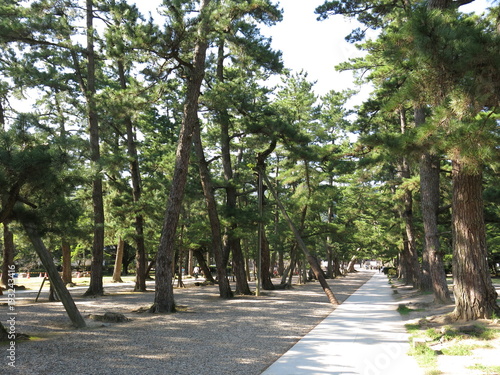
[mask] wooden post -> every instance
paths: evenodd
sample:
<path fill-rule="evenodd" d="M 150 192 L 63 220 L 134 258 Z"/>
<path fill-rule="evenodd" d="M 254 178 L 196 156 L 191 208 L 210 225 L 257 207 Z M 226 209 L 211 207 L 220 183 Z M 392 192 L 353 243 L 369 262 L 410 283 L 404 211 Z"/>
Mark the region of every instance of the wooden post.
<path fill-rule="evenodd" d="M 72 297 L 63 282 L 54 263 L 51 255 L 45 246 L 36 228 L 35 224 L 27 222 L 22 222 L 23 225 L 41 261 L 49 276 L 51 284 L 55 289 L 65 308 L 71 321 L 76 328 L 82 328 L 86 327 L 85 321 L 81 315 Z"/>
<path fill-rule="evenodd" d="M 320 283 L 322 287 L 330 302 L 334 305 L 338 305 L 339 303 L 329 286 L 319 265 L 317 261 L 309 252 L 304 242 L 301 237 L 299 232 L 293 223 L 281 201 L 280 201 L 275 189 L 273 187 L 264 171 L 262 171 L 262 175 L 267 186 L 271 192 L 276 202 L 287 222 L 294 235 L 299 246 L 305 255 L 316 277 Z"/>

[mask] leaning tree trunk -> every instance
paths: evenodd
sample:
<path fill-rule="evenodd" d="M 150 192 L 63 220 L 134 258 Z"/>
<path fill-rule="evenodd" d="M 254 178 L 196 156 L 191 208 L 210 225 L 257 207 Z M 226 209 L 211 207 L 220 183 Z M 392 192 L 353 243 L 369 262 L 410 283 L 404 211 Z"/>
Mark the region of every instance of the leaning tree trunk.
<path fill-rule="evenodd" d="M 212 275 L 201 250 L 193 250 L 193 254 L 195 258 L 196 258 L 202 272 L 207 282 L 214 283 L 215 285 L 216 281 Z"/>
<path fill-rule="evenodd" d="M 63 239 L 61 244 L 62 250 L 62 267 L 63 265 L 62 271 L 63 269 L 62 276 L 63 281 L 66 285 L 72 283 L 71 257 L 71 250 L 70 245 L 67 241 Z"/>
<path fill-rule="evenodd" d="M 452 315 L 457 320 L 472 320 L 486 318 L 491 318 L 494 313 L 499 314 L 500 309 L 496 302 L 497 294 L 493 285 L 489 271 L 484 218 L 484 208 L 482 196 L 482 172 L 473 173 L 466 170 L 460 161 L 455 160 L 452 165 L 453 197 L 452 227 L 453 231 L 453 270 L 455 305 L 455 309 Z"/>
<path fill-rule="evenodd" d="M 198 115 L 200 91 L 205 72 L 205 62 L 208 45 L 208 16 L 205 12 L 211 0 L 202 0 L 200 6 L 200 15 L 201 19 L 194 51 L 193 65 L 186 69 L 188 75 L 183 117 L 178 144 L 171 190 L 168 200 L 156 262 L 155 295 L 154 304 L 150 307 L 150 312 L 175 312 L 175 304 L 172 284 L 175 238 L 188 171 L 192 140 L 193 130 L 198 124 Z"/>
<path fill-rule="evenodd" d="M 23 222 L 23 226 L 33 246 L 49 276 L 51 284 L 62 302 L 74 326 L 78 328 L 86 327 L 86 324 L 77 307 L 71 295 L 65 286 L 61 278 L 53 261 L 52 256 L 45 246 L 38 232 L 36 227 L 33 223 Z"/>
<path fill-rule="evenodd" d="M 303 252 L 313 271 L 317 279 L 322 287 L 330 302 L 335 305 L 338 305 L 339 303 L 329 286 L 322 270 L 315 258 L 310 254 L 304 242 L 301 237 L 299 232 L 293 223 L 288 214 L 285 208 L 282 204 L 274 188 L 270 182 L 266 174 L 262 170 L 262 175 L 266 183 L 281 211 L 284 217 L 288 223 L 290 228 L 294 234 L 296 239 L 297 243 Z"/>
<path fill-rule="evenodd" d="M 348 273 L 352 273 L 357 272 L 355 268 L 355 265 L 357 260 L 357 256 L 355 255 L 353 255 L 347 267 L 347 271 Z"/>

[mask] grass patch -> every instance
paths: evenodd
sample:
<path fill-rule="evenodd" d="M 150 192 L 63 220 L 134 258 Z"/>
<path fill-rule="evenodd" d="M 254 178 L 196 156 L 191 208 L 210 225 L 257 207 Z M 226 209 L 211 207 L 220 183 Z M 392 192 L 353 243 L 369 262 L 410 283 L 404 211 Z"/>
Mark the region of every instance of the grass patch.
<path fill-rule="evenodd" d="M 398 312 L 402 315 L 408 315 L 413 309 L 408 308 L 406 305 L 400 304 L 397 309 Z"/>
<path fill-rule="evenodd" d="M 485 374 L 495 375 L 500 373 L 500 366 L 487 366 L 479 364 L 475 364 L 475 365 L 466 367 L 469 369 L 475 370 L 479 370 L 481 371 Z"/>
<path fill-rule="evenodd" d="M 420 324 L 416 323 L 418 324 L 405 324 L 405 327 L 407 331 L 410 335 L 415 335 L 421 332 L 422 331 L 421 328 Z"/>
<path fill-rule="evenodd" d="M 412 348 L 408 353 L 408 355 L 414 356 L 419 366 L 423 368 L 437 368 L 437 355 L 435 351 L 431 349 L 426 345 L 419 345 Z"/>
<path fill-rule="evenodd" d="M 403 304 L 400 304 L 397 309 L 398 312 L 402 315 L 407 315 L 413 311 L 425 311 L 425 309 L 412 309 Z"/>
<path fill-rule="evenodd" d="M 493 340 L 499 337 L 500 337 L 500 331 L 496 329 L 489 328 L 485 328 L 483 332 L 478 335 L 477 338 L 487 341 L 489 340 Z"/>
<path fill-rule="evenodd" d="M 469 356 L 473 354 L 471 350 L 476 348 L 476 346 L 474 345 L 470 345 L 462 343 L 458 343 L 456 344 L 442 349 L 442 353 L 445 355 L 452 356 Z"/>

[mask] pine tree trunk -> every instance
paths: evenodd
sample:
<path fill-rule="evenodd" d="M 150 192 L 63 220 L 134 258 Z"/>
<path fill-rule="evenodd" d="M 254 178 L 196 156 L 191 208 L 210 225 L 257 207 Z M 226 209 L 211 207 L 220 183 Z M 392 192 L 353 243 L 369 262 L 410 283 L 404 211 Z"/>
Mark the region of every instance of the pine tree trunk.
<path fill-rule="evenodd" d="M 212 245 L 217 268 L 217 276 L 219 288 L 219 294 L 221 298 L 232 298 L 233 294 L 229 282 L 227 275 L 227 262 L 224 260 L 220 220 L 218 215 L 216 202 L 215 198 L 209 170 L 205 158 L 201 140 L 200 127 L 198 123 L 193 131 L 194 143 L 193 141 L 198 161 L 199 171 L 207 208 L 211 229 L 212 241 Z"/>
<path fill-rule="evenodd" d="M 71 257 L 71 249 L 69 244 L 66 240 L 62 240 L 61 249 L 62 247 L 62 260 L 63 272 L 62 277 L 63 281 L 66 285 L 72 283 Z"/>
<path fill-rule="evenodd" d="M 204 257 L 203 256 L 203 252 L 200 250 L 193 250 L 193 254 L 195 258 L 196 258 L 202 272 L 207 282 L 214 283 L 215 285 L 216 281 L 213 278 L 209 268 Z"/>
<path fill-rule="evenodd" d="M 426 152 L 422 155 L 420 162 L 420 183 L 421 205 L 422 217 L 425 236 L 423 257 L 428 265 L 428 270 L 431 281 L 435 302 L 443 304 L 451 303 L 451 299 L 450 292 L 447 285 L 443 261 L 443 256 L 440 247 L 438 228 L 438 218 L 440 194 L 440 162 L 438 157 Z M 416 126 L 423 124 L 425 120 L 423 107 L 415 109 L 415 116 Z"/>
<path fill-rule="evenodd" d="M 94 41 L 93 30 L 93 0 L 87 0 L 87 16 L 86 14 L 87 28 L 87 89 L 85 93 L 87 101 L 88 113 L 88 119 L 90 140 L 91 165 L 95 170 L 96 174 L 92 182 L 92 193 L 94 233 L 92 250 L 91 273 L 91 278 L 89 287 L 85 294 L 87 296 L 92 296 L 103 295 L 104 291 L 103 286 L 104 234 L 104 213 L 102 181 L 99 165 L 100 159 L 100 146 L 99 125 L 95 99 L 96 90 Z"/>
<path fill-rule="evenodd" d="M 125 242 L 121 236 L 118 241 L 115 260 L 114 269 L 112 278 L 112 282 L 119 283 L 123 282 L 122 278 L 121 280 L 122 267 L 124 251 L 125 246 Z"/>
<path fill-rule="evenodd" d="M 208 45 L 207 39 L 208 35 L 208 16 L 205 12 L 211 0 L 202 0 L 200 4 L 200 15 L 201 19 L 194 51 L 193 65 L 187 71 L 188 75 L 183 117 L 178 144 L 171 190 L 169 195 L 156 262 L 155 295 L 155 300 L 149 312 L 175 312 L 175 305 L 172 281 L 173 273 L 172 269 L 174 254 L 175 238 L 182 202 L 183 195 L 187 179 L 193 131 L 198 124 L 198 115 L 200 91 L 205 72 L 205 62 Z"/>
<path fill-rule="evenodd" d="M 4 326 L 3 325 L 1 321 L 0 322 L 0 342 L 5 342 L 9 340 L 9 336 L 8 332 Z"/>
<path fill-rule="evenodd" d="M 218 117 L 218 122 L 220 126 L 221 157 L 223 169 L 223 173 L 226 186 L 225 188 L 226 194 L 226 206 L 227 212 L 233 213 L 237 212 L 237 189 L 234 183 L 233 164 L 231 160 L 231 149 L 229 129 L 230 125 L 230 117 L 227 110 L 224 108 L 217 111 Z M 236 289 L 238 294 L 247 295 L 251 295 L 252 293 L 249 287 L 246 275 L 245 268 L 244 258 L 241 247 L 241 239 L 236 236 L 238 226 L 237 219 L 234 214 L 229 218 L 230 224 L 226 229 L 223 240 L 226 258 L 232 253 L 233 258 L 234 272 L 236 279 Z M 224 82 L 224 63 L 225 55 L 224 51 L 225 39 L 221 37 L 218 43 L 217 78 L 219 82 Z"/>
<path fill-rule="evenodd" d="M 412 284 L 414 288 L 420 288 L 421 282 L 421 273 L 415 237 L 415 230 L 413 216 L 413 193 L 409 188 L 405 188 L 403 195 L 403 209 L 400 216 L 403 218 L 405 229 L 405 235 L 407 243 L 408 257 L 406 260 L 409 262 L 406 270 L 409 274 Z M 398 166 L 399 175 L 402 181 L 411 178 L 411 171 L 407 158 L 402 157 Z M 407 131 L 406 111 L 403 109 L 400 110 L 400 125 L 401 133 L 403 134 Z"/>
<path fill-rule="evenodd" d="M 496 302 L 497 294 L 493 285 L 489 271 L 484 218 L 484 207 L 482 195 L 482 172 L 473 173 L 466 170 L 459 160 L 454 160 L 452 164 L 453 200 L 452 226 L 453 232 L 453 270 L 455 305 L 453 316 L 456 320 L 471 320 L 491 318 L 494 313 L 500 314 L 500 309 Z"/>
<path fill-rule="evenodd" d="M 288 223 L 290 228 L 294 234 L 296 239 L 297 243 L 303 252 L 313 271 L 316 277 L 320 283 L 330 302 L 335 305 L 338 305 L 339 303 L 329 286 L 324 276 L 324 274 L 315 258 L 310 254 L 306 246 L 301 237 L 299 232 L 293 223 L 281 202 L 274 188 L 265 174 L 266 173 L 262 173 L 265 182 L 272 193 L 284 217 Z"/>
<path fill-rule="evenodd" d="M 241 239 L 237 237 L 233 237 L 230 233 L 228 236 L 228 246 L 232 249 L 233 259 L 233 268 L 236 279 L 236 293 L 242 295 L 252 295 L 248 282 L 248 276 L 247 271 L 245 265 L 246 264 L 241 244 Z"/>
<path fill-rule="evenodd" d="M 408 265 L 407 270 L 412 284 L 414 288 L 420 288 L 420 277 L 421 273 L 416 246 L 414 225 L 413 220 L 413 209 L 412 211 L 413 202 L 412 193 L 407 189 L 403 195 L 404 211 L 403 209 L 402 215 L 405 227 L 405 235 L 407 246 L 408 255 L 407 259 Z"/>
<path fill-rule="evenodd" d="M 261 239 L 261 265 L 260 263 L 262 288 L 265 290 L 274 290 L 275 288 L 272 282 L 271 278 L 272 276 L 270 272 L 270 254 L 269 243 L 265 234 L 265 232 L 263 229 Z"/>
<path fill-rule="evenodd" d="M 75 327 L 80 328 L 86 327 L 86 324 L 77 307 L 72 297 L 65 286 L 61 278 L 53 261 L 52 256 L 43 243 L 34 224 L 23 222 L 23 225 L 33 246 L 49 276 L 51 284 L 55 290 L 58 296 L 61 300 L 66 310 L 68 315 Z"/>
<path fill-rule="evenodd" d="M 13 233 L 10 231 L 7 220 L 3 224 L 3 256 L 2 275 L 1 282 L 4 287 L 7 287 L 8 283 L 9 275 L 8 271 L 10 271 L 8 267 L 14 264 L 14 250 L 15 252 L 14 244 L 14 240 Z"/>
<path fill-rule="evenodd" d="M 127 142 L 127 151 L 130 162 L 129 166 L 132 185 L 132 195 L 134 204 L 139 207 L 142 193 L 142 185 L 139 166 L 139 161 L 136 143 L 136 137 L 132 120 L 130 116 L 127 116 L 124 121 L 126 126 Z M 136 212 L 134 220 L 134 224 L 135 234 L 134 238 L 136 247 L 136 275 L 134 291 L 139 292 L 146 292 L 146 282 L 147 260 L 144 239 L 144 219 L 142 213 Z M 124 66 L 122 61 L 118 61 L 118 68 L 121 90 L 127 90 L 127 83 Z"/>
<path fill-rule="evenodd" d="M 347 270 L 348 273 L 352 273 L 357 272 L 354 267 L 356 263 L 357 257 L 356 255 L 353 255 L 348 265 Z"/>

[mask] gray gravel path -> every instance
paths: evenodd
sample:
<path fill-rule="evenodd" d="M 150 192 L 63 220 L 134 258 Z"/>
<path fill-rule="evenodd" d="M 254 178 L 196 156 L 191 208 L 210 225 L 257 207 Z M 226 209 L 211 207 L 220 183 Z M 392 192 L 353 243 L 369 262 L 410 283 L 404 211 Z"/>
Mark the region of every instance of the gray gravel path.
<path fill-rule="evenodd" d="M 297 285 L 291 290 L 265 291 L 261 297 L 243 296 L 228 300 L 218 298 L 218 289 L 214 286 L 175 289 L 176 303 L 182 307 L 182 311 L 174 314 L 160 314 L 138 313 L 133 311 L 151 306 L 154 296 L 153 292 L 132 293 L 130 286 L 106 289 L 108 295 L 98 298 L 81 298 L 82 290 L 74 296 L 82 315 L 101 314 L 108 311 L 124 313 L 132 321 L 125 323 L 112 323 L 104 324 L 88 320 L 89 328 L 77 330 L 70 327 L 68 317 L 60 303 L 31 303 L 33 299 L 19 302 L 16 331 L 33 336 L 33 340 L 16 343 L 16 369 L 9 367 L 6 355 L 2 355 L 0 374 L 61 375 L 154 375 L 197 375 L 222 374 L 256 375 L 260 374 L 302 337 L 324 319 L 333 309 L 319 284 L 313 281 L 305 285 Z M 343 301 L 373 275 L 368 272 L 359 272 L 340 279 L 328 281 L 338 300 Z M 7 314 L 7 305 L 0 307 L 2 322 Z"/>

